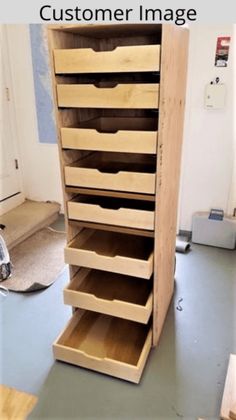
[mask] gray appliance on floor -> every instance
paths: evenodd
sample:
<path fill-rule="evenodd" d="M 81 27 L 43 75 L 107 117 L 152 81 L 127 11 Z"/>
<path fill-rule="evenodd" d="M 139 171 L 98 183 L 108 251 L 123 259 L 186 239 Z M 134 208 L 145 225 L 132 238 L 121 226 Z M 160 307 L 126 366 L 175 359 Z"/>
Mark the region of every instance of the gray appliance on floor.
<path fill-rule="evenodd" d="M 210 213 L 206 212 L 198 212 L 193 215 L 192 230 L 192 242 L 194 243 L 224 248 L 233 250 L 236 246 L 236 217 L 226 216 L 222 210 L 216 209 L 211 209 Z"/>

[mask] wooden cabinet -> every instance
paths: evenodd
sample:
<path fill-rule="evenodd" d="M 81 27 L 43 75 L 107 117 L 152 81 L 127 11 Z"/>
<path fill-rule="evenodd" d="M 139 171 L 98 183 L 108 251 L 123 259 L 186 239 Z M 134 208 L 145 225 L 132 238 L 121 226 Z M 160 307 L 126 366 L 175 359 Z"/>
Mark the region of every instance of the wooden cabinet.
<path fill-rule="evenodd" d="M 67 240 L 65 259 L 70 268 L 70 280 L 64 291 L 64 303 L 74 308 L 71 320 L 53 346 L 55 358 L 76 365 L 138 383 L 151 347 L 158 343 L 174 287 L 176 225 L 186 82 L 188 39 L 188 30 L 171 25 L 150 24 L 107 25 L 60 25 L 48 27 L 62 180 L 64 194 Z"/>

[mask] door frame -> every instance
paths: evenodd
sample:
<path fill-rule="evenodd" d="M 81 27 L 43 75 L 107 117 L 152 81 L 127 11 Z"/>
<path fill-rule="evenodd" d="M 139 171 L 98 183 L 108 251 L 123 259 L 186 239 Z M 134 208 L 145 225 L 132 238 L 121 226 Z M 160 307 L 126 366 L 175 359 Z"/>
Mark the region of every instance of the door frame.
<path fill-rule="evenodd" d="M 25 196 L 23 184 L 22 167 L 22 163 L 20 154 L 19 149 L 19 139 L 20 137 L 18 131 L 16 115 L 16 110 L 14 92 L 14 87 L 12 75 L 12 67 L 14 64 L 11 59 L 9 52 L 9 45 L 8 34 L 7 29 L 8 25 L 1 24 L 0 27 L 2 37 L 2 41 L 5 49 L 4 53 L 4 58 L 7 62 L 7 66 L 9 70 L 5 83 L 7 84 L 9 99 L 9 115 L 11 123 L 11 127 L 13 135 L 13 145 L 15 154 L 15 158 L 17 159 L 19 167 L 18 172 L 19 181 L 20 185 L 20 192 L 6 199 L 0 203 L 0 216 L 16 207 L 21 204 L 25 201 Z"/>

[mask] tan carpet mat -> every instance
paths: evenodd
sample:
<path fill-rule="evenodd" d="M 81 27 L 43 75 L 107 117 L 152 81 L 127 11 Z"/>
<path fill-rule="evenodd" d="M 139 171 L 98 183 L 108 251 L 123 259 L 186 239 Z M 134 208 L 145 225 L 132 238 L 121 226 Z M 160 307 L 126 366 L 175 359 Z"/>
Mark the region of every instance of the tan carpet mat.
<path fill-rule="evenodd" d="M 2 285 L 8 288 L 9 290 L 19 292 L 29 292 L 44 289 L 51 285 L 56 279 L 65 266 L 64 259 L 64 249 L 66 241 L 65 233 L 57 233 L 46 228 L 37 232 L 21 243 L 19 244 L 10 251 L 10 258 L 13 265 L 12 276 L 8 279 L 0 283 Z"/>

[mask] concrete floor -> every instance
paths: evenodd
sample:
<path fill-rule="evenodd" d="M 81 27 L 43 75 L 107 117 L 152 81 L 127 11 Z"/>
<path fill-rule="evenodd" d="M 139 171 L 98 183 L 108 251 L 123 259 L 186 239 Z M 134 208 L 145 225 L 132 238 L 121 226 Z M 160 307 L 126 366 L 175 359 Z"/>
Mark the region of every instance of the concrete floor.
<path fill-rule="evenodd" d="M 177 254 L 176 288 L 175 295 L 168 314 L 164 330 L 158 347 L 151 352 L 142 380 L 138 386 L 100 374 L 59 362 L 53 362 L 51 344 L 63 327 L 71 313 L 69 308 L 63 305 L 62 296 L 62 289 L 67 280 L 67 269 L 63 272 L 59 279 L 47 290 L 29 295 L 12 293 L 0 302 L 3 316 L 2 353 L 2 383 L 27 392 L 38 394 L 40 400 L 28 419 L 161 419 L 195 419 L 199 417 L 218 419 L 229 354 L 236 352 L 236 252 L 195 245 L 190 253 L 186 255 Z M 178 298 L 183 298 L 181 312 L 176 309 Z"/>

